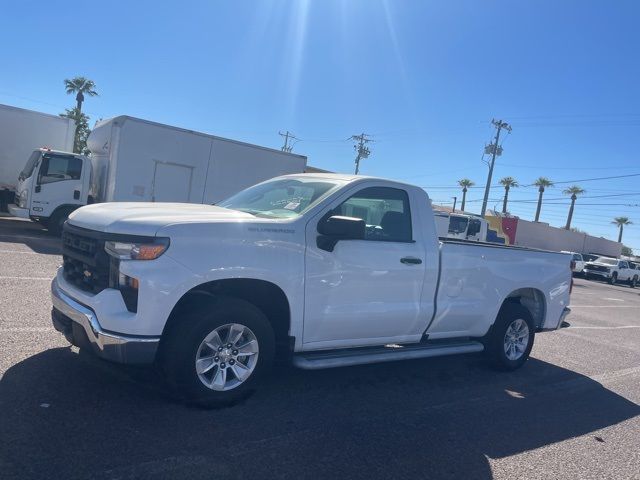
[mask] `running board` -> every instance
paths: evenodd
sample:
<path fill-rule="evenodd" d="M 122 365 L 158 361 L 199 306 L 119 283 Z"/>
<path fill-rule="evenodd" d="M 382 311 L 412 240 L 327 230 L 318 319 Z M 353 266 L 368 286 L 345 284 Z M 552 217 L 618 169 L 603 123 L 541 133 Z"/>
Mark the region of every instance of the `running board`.
<path fill-rule="evenodd" d="M 484 346 L 481 342 L 470 341 L 445 344 L 427 345 L 423 344 L 413 345 L 389 345 L 381 347 L 348 349 L 300 353 L 293 356 L 293 365 L 299 368 L 310 370 L 340 367 L 403 360 L 407 360 L 458 354 L 476 353 L 484 350 Z"/>

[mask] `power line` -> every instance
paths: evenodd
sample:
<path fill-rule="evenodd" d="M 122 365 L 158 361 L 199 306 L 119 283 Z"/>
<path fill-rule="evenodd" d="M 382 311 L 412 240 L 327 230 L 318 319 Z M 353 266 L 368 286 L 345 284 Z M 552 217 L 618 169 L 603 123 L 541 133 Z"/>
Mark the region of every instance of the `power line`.
<path fill-rule="evenodd" d="M 640 176 L 640 173 L 633 173 L 635 174 L 630 174 L 614 176 L 600 177 L 589 178 L 564 181 L 554 181 L 553 184 L 555 185 L 572 183 L 589 181 L 604 180 L 611 179 L 624 178 L 635 177 Z M 527 187 L 534 186 L 534 184 L 530 184 L 526 185 L 523 185 L 523 187 Z"/>
<path fill-rule="evenodd" d="M 527 165 L 507 163 L 500 163 L 506 167 L 523 168 L 539 169 L 554 170 L 604 170 L 627 169 L 637 169 L 637 166 L 628 165 L 624 165 L 605 167 L 558 167 L 535 165 Z"/>

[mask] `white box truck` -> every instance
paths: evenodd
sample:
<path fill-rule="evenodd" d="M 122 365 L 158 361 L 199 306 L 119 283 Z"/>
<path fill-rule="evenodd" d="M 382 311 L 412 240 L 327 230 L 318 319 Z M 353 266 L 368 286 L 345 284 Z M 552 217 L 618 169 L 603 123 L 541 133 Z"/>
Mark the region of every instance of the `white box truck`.
<path fill-rule="evenodd" d="M 67 151 L 72 151 L 75 132 L 75 125 L 72 119 L 0 104 L 0 211 L 6 211 L 7 204 L 12 202 L 18 181 L 19 174 L 23 170 L 25 161 L 35 148 L 42 147 Z"/>
<path fill-rule="evenodd" d="M 40 149 L 34 151 L 20 177 L 16 204 L 8 207 L 12 214 L 40 222 L 54 234 L 59 234 L 63 223 L 71 212 L 83 205 L 101 202 L 141 201 L 210 204 L 217 202 L 247 187 L 279 175 L 305 172 L 306 157 L 127 116 L 119 116 L 98 123 L 89 136 L 87 144 L 91 152 L 90 157 L 52 150 Z"/>

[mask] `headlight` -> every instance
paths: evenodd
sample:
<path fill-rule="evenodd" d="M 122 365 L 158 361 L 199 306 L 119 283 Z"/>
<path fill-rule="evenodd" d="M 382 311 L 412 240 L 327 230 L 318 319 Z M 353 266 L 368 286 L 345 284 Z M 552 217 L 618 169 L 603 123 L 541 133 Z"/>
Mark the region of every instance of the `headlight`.
<path fill-rule="evenodd" d="M 152 260 L 157 258 L 165 252 L 169 246 L 169 238 L 154 238 L 147 242 L 137 243 L 110 241 L 105 242 L 105 251 L 110 255 L 121 260 Z"/>
<path fill-rule="evenodd" d="M 18 196 L 17 203 L 20 208 L 25 208 L 27 201 L 26 203 L 27 198 L 26 191 L 24 191 L 24 190 L 20 192 Z"/>

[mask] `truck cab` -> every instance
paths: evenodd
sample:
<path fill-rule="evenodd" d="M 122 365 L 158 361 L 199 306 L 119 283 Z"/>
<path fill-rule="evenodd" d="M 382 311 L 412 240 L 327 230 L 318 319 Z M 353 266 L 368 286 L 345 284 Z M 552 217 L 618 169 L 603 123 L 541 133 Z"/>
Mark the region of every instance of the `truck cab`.
<path fill-rule="evenodd" d="M 16 203 L 9 206 L 9 210 L 12 215 L 33 220 L 42 223 L 52 234 L 60 234 L 64 222 L 72 211 L 92 201 L 90 196 L 91 164 L 89 158 L 82 155 L 48 149 L 41 148 L 34 151 L 30 156 L 24 168 L 20 174 L 16 192 Z"/>
<path fill-rule="evenodd" d="M 443 212 L 434 212 L 438 234 L 439 238 L 451 238 L 472 241 L 486 241 L 487 236 L 488 222 L 482 218 L 467 214 L 452 213 L 448 214 Z"/>

